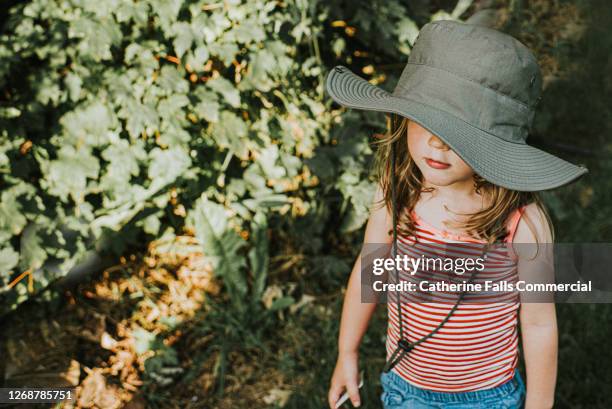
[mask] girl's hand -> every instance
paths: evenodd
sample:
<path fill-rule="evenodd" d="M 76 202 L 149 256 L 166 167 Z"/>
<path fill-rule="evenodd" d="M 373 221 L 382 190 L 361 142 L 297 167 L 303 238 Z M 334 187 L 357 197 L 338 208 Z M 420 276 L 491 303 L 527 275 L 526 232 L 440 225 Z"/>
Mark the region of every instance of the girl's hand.
<path fill-rule="evenodd" d="M 337 361 L 331 381 L 328 396 L 328 401 L 330 409 L 334 409 L 336 403 L 346 388 L 353 406 L 360 407 L 360 400 L 358 384 L 359 380 L 358 367 L 358 352 L 340 352 Z"/>

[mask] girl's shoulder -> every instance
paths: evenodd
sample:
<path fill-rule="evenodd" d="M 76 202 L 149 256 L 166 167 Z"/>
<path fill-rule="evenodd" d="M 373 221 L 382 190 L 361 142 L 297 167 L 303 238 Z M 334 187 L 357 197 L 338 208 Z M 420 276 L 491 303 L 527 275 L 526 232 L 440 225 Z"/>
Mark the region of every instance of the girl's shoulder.
<path fill-rule="evenodd" d="M 542 209 L 535 203 L 531 203 L 518 209 L 511 222 L 513 231 L 511 241 L 518 257 L 529 254 L 533 255 L 534 251 L 543 246 L 552 244 L 553 240 L 552 228 L 549 219 Z"/>
<path fill-rule="evenodd" d="M 536 203 L 531 203 L 518 209 L 518 212 L 514 237 L 514 242 L 535 243 L 550 243 L 552 240 L 552 227 L 547 216 Z"/>
<path fill-rule="evenodd" d="M 391 232 L 393 228 L 392 216 L 386 204 L 383 190 L 379 183 L 377 184 L 372 205 L 370 207 L 370 212 L 365 231 L 364 240 L 365 243 L 390 243 L 392 238 Z"/>

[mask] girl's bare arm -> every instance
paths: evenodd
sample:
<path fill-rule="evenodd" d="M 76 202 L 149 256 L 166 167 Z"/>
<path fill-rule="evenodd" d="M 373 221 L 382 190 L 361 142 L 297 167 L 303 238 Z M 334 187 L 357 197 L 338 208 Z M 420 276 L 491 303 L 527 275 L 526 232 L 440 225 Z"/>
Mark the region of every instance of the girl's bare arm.
<path fill-rule="evenodd" d="M 554 300 L 551 295 L 527 293 L 521 296 L 522 300 L 520 316 L 523 349 L 527 379 L 527 393 L 525 405 L 525 409 L 553 408 L 557 371 L 558 334 Z M 552 235 L 549 227 L 544 217 L 534 205 L 528 205 L 525 214 L 532 223 L 533 231 L 528 227 L 527 223 L 523 218 L 519 223 L 514 242 L 519 243 L 516 248 L 518 256 L 519 280 L 524 280 L 528 282 L 554 282 L 554 264 L 552 254 Z"/>
<path fill-rule="evenodd" d="M 329 405 L 333 408 L 337 400 L 345 387 L 348 391 L 350 399 L 354 406 L 359 405 L 358 378 L 358 359 L 359 345 L 377 305 L 376 303 L 361 303 L 361 261 L 362 249 L 355 262 L 350 276 L 343 303 L 338 343 L 338 360 L 332 378 L 328 397 Z M 375 194 L 374 205 L 372 206 L 364 237 L 364 243 L 381 244 L 391 242 L 392 236 L 388 233 L 392 228 L 392 219 L 385 205 L 378 205 L 383 196 L 382 191 L 379 185 Z"/>
<path fill-rule="evenodd" d="M 367 329 L 369 321 L 378 304 L 374 303 L 361 303 L 361 261 L 363 248 L 355 262 L 349 280 L 344 300 L 341 321 L 338 345 L 339 353 L 348 352 L 357 352 L 362 337 Z M 392 221 L 386 206 L 373 206 L 365 231 L 364 242 L 374 245 L 379 244 L 390 244 L 393 237 L 387 233 L 392 229 Z M 382 190 L 379 186 L 376 192 L 374 201 L 377 203 L 382 199 Z"/>

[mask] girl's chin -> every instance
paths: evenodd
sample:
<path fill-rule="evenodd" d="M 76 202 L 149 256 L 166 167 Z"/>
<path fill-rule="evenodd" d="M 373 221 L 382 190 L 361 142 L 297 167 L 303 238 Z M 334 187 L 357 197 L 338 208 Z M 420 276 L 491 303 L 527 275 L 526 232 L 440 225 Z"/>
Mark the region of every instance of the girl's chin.
<path fill-rule="evenodd" d="M 443 171 L 439 171 L 435 172 L 427 172 L 423 173 L 425 180 L 429 183 L 433 185 L 443 187 L 452 185 L 458 183 L 462 183 L 466 181 L 466 178 L 458 177 L 455 175 L 442 175 Z"/>

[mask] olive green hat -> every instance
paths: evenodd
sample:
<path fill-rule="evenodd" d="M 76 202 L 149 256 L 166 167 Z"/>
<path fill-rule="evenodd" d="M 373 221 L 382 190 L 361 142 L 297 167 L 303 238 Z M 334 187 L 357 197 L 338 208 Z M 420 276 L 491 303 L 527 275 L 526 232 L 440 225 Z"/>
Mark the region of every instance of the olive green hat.
<path fill-rule="evenodd" d="M 514 38 L 497 30 L 483 26 L 441 19 L 423 26 L 412 49 L 407 63 L 392 94 L 370 83 L 341 65 L 334 67 L 327 76 L 326 91 L 339 104 L 350 108 L 395 113 L 413 120 L 440 138 L 483 178 L 499 186 L 518 191 L 537 191 L 550 189 L 569 183 L 588 171 L 585 167 L 575 165 L 525 143 L 532 124 L 536 105 L 541 97 L 542 79 L 537 61 L 527 47 Z"/>

